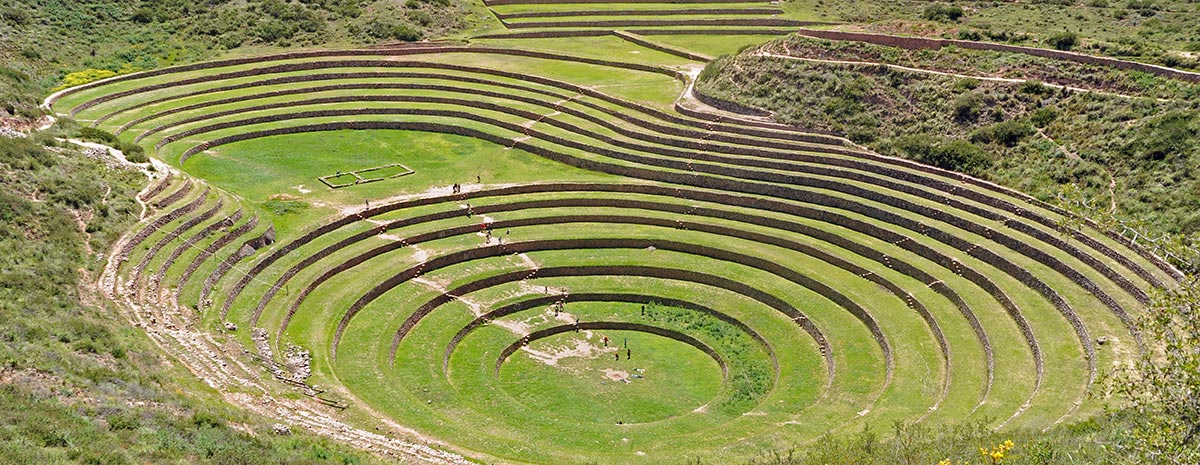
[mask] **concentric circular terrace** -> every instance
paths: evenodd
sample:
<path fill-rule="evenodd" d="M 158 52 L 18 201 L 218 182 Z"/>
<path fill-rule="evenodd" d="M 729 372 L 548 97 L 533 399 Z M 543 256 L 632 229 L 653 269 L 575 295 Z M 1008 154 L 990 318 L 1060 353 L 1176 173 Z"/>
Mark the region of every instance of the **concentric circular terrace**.
<path fill-rule="evenodd" d="M 900 420 L 936 424 L 989 418 L 995 427 L 1045 427 L 1099 410 L 1084 394 L 1102 370 L 1142 350 L 1132 326 L 1152 288 L 1173 285 L 1179 273 L 1149 253 L 1096 230 L 1061 231 L 1062 213 L 1020 194 L 975 179 L 860 150 L 834 137 L 732 116 L 686 99 L 696 61 L 647 49 L 631 63 L 495 45 L 421 45 L 363 50 L 305 52 L 198 64 L 131 75 L 76 88 L 54 97 L 54 109 L 142 143 L 179 170 L 144 193 L 154 213 L 119 250 L 119 287 L 147 306 L 147 313 L 195 310 L 214 334 L 228 321 L 245 328 L 227 335 L 253 348 L 249 327 L 263 328 L 276 355 L 292 343 L 313 351 L 312 379 L 352 423 L 368 427 L 384 419 L 453 452 L 487 461 L 557 463 L 649 463 L 694 456 L 720 461 L 808 442 L 825 433 Z M 402 177 L 331 190 L 315 179 L 395 163 L 414 171 Z M 260 210 L 266 198 L 283 194 L 308 200 L 315 207 L 283 216 Z"/>

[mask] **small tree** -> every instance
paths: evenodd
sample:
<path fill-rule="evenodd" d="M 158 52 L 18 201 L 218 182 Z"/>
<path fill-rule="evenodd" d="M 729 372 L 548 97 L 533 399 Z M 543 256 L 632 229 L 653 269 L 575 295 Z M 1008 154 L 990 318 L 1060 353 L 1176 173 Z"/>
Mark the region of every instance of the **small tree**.
<path fill-rule="evenodd" d="M 1140 326 L 1151 347 L 1130 367 L 1118 373 L 1112 386 L 1113 391 L 1129 401 L 1134 414 L 1130 416 L 1134 424 L 1123 445 L 1135 463 L 1164 464 L 1200 464 L 1200 278 L 1192 277 L 1178 289 L 1163 291 L 1155 295 L 1148 313 Z"/>

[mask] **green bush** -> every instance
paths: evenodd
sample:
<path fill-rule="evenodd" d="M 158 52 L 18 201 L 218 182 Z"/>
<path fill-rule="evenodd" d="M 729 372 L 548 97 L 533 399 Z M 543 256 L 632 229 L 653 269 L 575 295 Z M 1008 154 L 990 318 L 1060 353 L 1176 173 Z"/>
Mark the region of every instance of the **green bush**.
<path fill-rule="evenodd" d="M 1056 108 L 1050 107 L 1043 107 L 1034 111 L 1030 117 L 1031 122 L 1038 128 L 1044 128 L 1057 119 L 1060 113 Z"/>
<path fill-rule="evenodd" d="M 425 11 L 413 11 L 406 15 L 408 19 L 417 24 L 421 26 L 429 26 L 433 21 L 433 19 L 429 13 Z"/>
<path fill-rule="evenodd" d="M 1129 0 L 1125 5 L 1125 9 L 1137 11 L 1141 15 L 1145 17 L 1154 16 L 1160 8 L 1159 6 L 1155 4 L 1154 0 Z"/>
<path fill-rule="evenodd" d="M 1197 149 L 1197 137 L 1200 137 L 1200 130 L 1196 126 L 1197 116 L 1193 113 L 1187 113 L 1180 111 L 1175 111 L 1151 119 L 1139 129 L 1134 138 L 1124 147 L 1123 152 L 1143 160 L 1156 161 L 1179 157 L 1185 157 Z"/>
<path fill-rule="evenodd" d="M 224 426 L 224 423 L 218 416 L 210 414 L 206 412 L 197 412 L 192 415 L 190 422 L 193 426 L 200 428 L 220 428 Z"/>
<path fill-rule="evenodd" d="M 1059 50 L 1069 50 L 1078 45 L 1079 40 L 1078 35 L 1072 32 L 1062 32 L 1050 36 L 1047 40 L 1048 44 Z"/>
<path fill-rule="evenodd" d="M 896 138 L 889 144 L 892 150 L 912 159 L 944 169 L 979 175 L 983 174 L 993 163 L 992 159 L 980 148 L 970 142 L 958 139 L 945 140 L 924 134 L 915 134 Z"/>
<path fill-rule="evenodd" d="M 0 79 L 8 80 L 8 81 L 16 83 L 22 83 L 29 80 L 29 75 L 15 69 L 3 66 L 0 66 Z"/>
<path fill-rule="evenodd" d="M 267 20 L 259 23 L 252 29 L 251 34 L 260 41 L 266 43 L 275 43 L 292 38 L 296 33 L 296 29 L 281 21 L 275 20 Z"/>
<path fill-rule="evenodd" d="M 1026 122 L 1013 120 L 994 124 L 977 129 L 970 134 L 970 141 L 980 143 L 991 143 L 1000 144 L 1011 147 L 1015 145 L 1026 137 L 1034 133 L 1035 131 L 1032 125 Z"/>
<path fill-rule="evenodd" d="M 370 37 L 383 40 L 418 41 L 421 37 L 421 33 L 408 24 L 399 23 L 385 19 L 376 18 L 367 24 L 364 31 Z"/>
<path fill-rule="evenodd" d="M 955 120 L 962 122 L 966 122 L 975 121 L 979 116 L 981 112 L 982 100 L 979 96 L 973 93 L 969 93 L 958 96 L 954 101 L 952 105 Z"/>
<path fill-rule="evenodd" d="M 1026 80 L 1019 86 L 1019 92 L 1027 94 L 1042 95 L 1052 93 L 1054 89 L 1037 80 Z"/>
<path fill-rule="evenodd" d="M 120 149 L 123 153 L 128 161 L 134 163 L 147 163 L 149 160 L 145 153 L 144 147 L 136 144 L 129 143 L 127 144 L 121 144 Z"/>
<path fill-rule="evenodd" d="M 76 134 L 79 138 L 83 140 L 107 145 L 117 147 L 121 144 L 120 140 L 116 136 L 109 132 L 103 130 L 90 127 L 80 127 Z"/>
<path fill-rule="evenodd" d="M 948 5 L 940 3 L 935 3 L 926 7 L 922 13 L 922 18 L 930 21 L 949 22 L 958 21 L 964 15 L 964 11 L 960 6 L 954 5 Z"/>
<path fill-rule="evenodd" d="M 720 55 L 713 60 L 707 63 L 697 78 L 697 82 L 704 82 L 711 81 L 720 74 L 728 63 L 732 61 L 731 57 L 728 55 Z"/>
<path fill-rule="evenodd" d="M 23 26 L 29 23 L 31 20 L 29 13 L 16 7 L 6 6 L 1 8 L 0 9 L 0 20 L 16 26 Z"/>
<path fill-rule="evenodd" d="M 962 40 L 977 41 L 982 40 L 983 36 L 978 30 L 966 29 L 960 29 L 957 34 L 957 39 Z"/>
<path fill-rule="evenodd" d="M 138 9 L 130 16 L 130 20 L 136 23 L 145 24 L 153 22 L 155 18 L 154 15 L 154 10 L 144 7 Z"/>
<path fill-rule="evenodd" d="M 106 419 L 111 430 L 136 430 L 141 424 L 140 418 L 134 412 L 128 411 L 120 412 L 107 416 Z"/>

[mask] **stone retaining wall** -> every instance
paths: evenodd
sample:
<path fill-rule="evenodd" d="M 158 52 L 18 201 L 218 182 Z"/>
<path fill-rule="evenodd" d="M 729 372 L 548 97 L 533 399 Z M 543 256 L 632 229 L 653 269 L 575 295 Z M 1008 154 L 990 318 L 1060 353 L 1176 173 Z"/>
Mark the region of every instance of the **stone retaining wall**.
<path fill-rule="evenodd" d="M 139 200 L 146 201 L 150 200 L 160 193 L 163 192 L 173 179 L 173 172 L 168 171 L 164 177 L 160 180 L 154 186 L 137 196 Z"/>
<path fill-rule="evenodd" d="M 258 222 L 258 217 L 255 216 L 250 218 L 246 223 L 222 236 L 212 243 L 198 254 L 188 266 L 181 275 L 178 286 L 181 290 L 194 272 L 209 258 L 223 248 L 236 240 L 256 227 Z"/>
<path fill-rule="evenodd" d="M 243 212 L 240 208 L 232 214 L 219 221 L 213 223 L 206 227 L 177 246 L 159 268 L 157 272 L 151 277 L 151 291 L 156 290 L 169 269 L 180 256 L 185 252 L 195 246 L 196 243 L 206 238 L 218 230 L 232 227 L 243 216 Z"/>
<path fill-rule="evenodd" d="M 191 179 L 186 179 L 181 187 L 165 197 L 153 203 L 153 206 L 160 209 L 175 203 L 191 192 L 192 187 L 193 187 Z"/>
<path fill-rule="evenodd" d="M 151 235 L 171 222 L 185 215 L 190 213 L 200 206 L 206 199 L 209 192 L 207 187 L 204 192 L 191 202 L 156 218 L 135 234 L 124 244 L 118 253 L 114 255 L 114 259 L 120 262 L 124 262 L 132 251 L 146 239 Z M 187 189 L 190 190 L 190 184 Z"/>
<path fill-rule="evenodd" d="M 215 215 L 223 205 L 223 199 L 218 199 L 215 205 L 208 210 L 190 218 L 161 238 L 150 248 L 136 266 L 133 277 L 135 282 L 140 282 L 145 269 L 158 252 L 169 243 L 175 240 L 186 231 Z M 139 290 L 144 289 L 139 286 Z"/>
<path fill-rule="evenodd" d="M 244 242 L 236 251 L 220 263 L 203 283 L 199 296 L 199 301 L 203 307 L 212 289 L 224 276 L 232 267 L 242 260 L 256 253 L 258 249 L 274 243 L 275 237 L 275 231 L 273 226 L 268 226 L 266 230 L 261 234 Z"/>

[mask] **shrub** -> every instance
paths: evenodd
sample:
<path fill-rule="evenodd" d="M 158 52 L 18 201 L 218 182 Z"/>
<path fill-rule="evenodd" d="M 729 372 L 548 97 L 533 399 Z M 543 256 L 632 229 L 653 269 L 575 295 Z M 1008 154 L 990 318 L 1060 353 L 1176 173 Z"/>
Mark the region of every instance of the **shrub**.
<path fill-rule="evenodd" d="M 1050 107 L 1043 107 L 1033 112 L 1030 118 L 1035 127 L 1044 128 L 1054 121 L 1059 116 L 1059 112 L 1057 109 Z"/>
<path fill-rule="evenodd" d="M 956 98 L 952 105 L 955 119 L 961 122 L 974 121 L 980 116 L 982 102 L 979 96 L 973 93 L 966 93 Z"/>
<path fill-rule="evenodd" d="M 28 75 L 22 72 L 12 68 L 0 66 L 0 78 L 16 83 L 21 83 L 26 82 L 30 79 Z"/>
<path fill-rule="evenodd" d="M 915 135 L 902 136 L 895 139 L 891 143 L 891 147 L 895 150 L 912 158 L 927 157 L 932 151 L 937 141 L 934 137 L 924 134 L 913 134 Z"/>
<path fill-rule="evenodd" d="M 972 90 L 977 88 L 979 84 L 979 80 L 972 78 L 961 78 L 956 81 L 954 85 L 954 89 L 958 91 L 967 91 Z"/>
<path fill-rule="evenodd" d="M 129 411 L 120 412 L 107 416 L 106 419 L 111 430 L 134 430 L 140 427 L 141 420 L 136 413 Z"/>
<path fill-rule="evenodd" d="M 228 33 L 220 36 L 218 42 L 224 49 L 233 49 L 242 45 L 247 38 L 244 34 L 236 33 Z"/>
<path fill-rule="evenodd" d="M 204 412 L 197 412 L 192 415 L 190 423 L 194 426 L 201 428 L 215 428 L 223 426 L 223 421 L 215 415 Z"/>
<path fill-rule="evenodd" d="M 971 133 L 970 138 L 971 142 L 992 143 L 1000 144 L 1012 147 L 1026 137 L 1034 133 L 1034 129 L 1030 123 L 1013 120 L 994 124 L 977 129 Z"/>
<path fill-rule="evenodd" d="M 121 144 L 120 149 L 123 153 L 128 161 L 134 163 L 147 163 L 149 160 L 145 153 L 144 148 L 139 145 L 130 143 L 128 144 Z"/>
<path fill-rule="evenodd" d="M 258 23 L 252 30 L 252 34 L 264 43 L 273 43 L 292 38 L 296 34 L 296 30 L 284 22 L 277 20 L 269 20 Z"/>
<path fill-rule="evenodd" d="M 1135 156 L 1144 160 L 1157 161 L 1166 159 L 1172 155 L 1184 156 L 1194 150 L 1196 145 L 1196 138 L 1200 136 L 1200 132 L 1193 123 L 1196 119 L 1195 115 L 1179 111 L 1175 111 L 1153 118 L 1137 131 L 1137 135 L 1123 149 L 1126 154 Z"/>
<path fill-rule="evenodd" d="M 848 130 L 846 137 L 852 141 L 859 144 L 868 144 L 873 142 L 878 139 L 878 131 L 866 128 L 857 127 Z"/>
<path fill-rule="evenodd" d="M 977 41 L 982 40 L 983 36 L 978 30 L 962 29 L 957 32 L 957 39 L 962 40 Z"/>
<path fill-rule="evenodd" d="M 77 132 L 78 137 L 82 140 L 114 146 L 120 146 L 120 141 L 116 136 L 106 131 L 90 127 L 81 127 Z"/>
<path fill-rule="evenodd" d="M 421 38 L 420 32 L 412 28 L 410 25 L 398 23 L 388 20 L 380 19 L 376 18 L 366 25 L 364 32 L 371 37 L 376 39 L 387 40 L 415 41 Z"/>
<path fill-rule="evenodd" d="M 70 73 L 65 76 L 61 85 L 53 90 L 60 90 L 85 84 L 118 75 L 114 71 L 102 69 L 86 69 L 86 70 Z"/>
<path fill-rule="evenodd" d="M 97 451 L 93 450 L 82 454 L 82 459 L 80 463 L 84 465 L 126 465 L 130 463 L 119 451 L 113 450 L 105 450 Z"/>
<path fill-rule="evenodd" d="M 427 26 L 431 24 L 433 20 L 429 13 L 425 11 L 414 11 L 407 14 L 408 19 L 422 26 Z"/>
<path fill-rule="evenodd" d="M 721 55 L 708 63 L 700 73 L 697 78 L 697 82 L 707 82 L 712 80 L 723 71 L 727 64 L 732 60 L 729 55 Z"/>
<path fill-rule="evenodd" d="M 1142 16 L 1147 17 L 1154 16 L 1159 8 L 1153 0 L 1131 0 L 1126 3 L 1125 9 L 1137 11 Z"/>
<path fill-rule="evenodd" d="M 938 139 L 928 135 L 916 134 L 897 138 L 890 143 L 893 149 L 909 158 L 944 169 L 979 175 L 992 165 L 992 160 L 977 146 L 967 141 L 956 139 L 947 141 Z"/>
<path fill-rule="evenodd" d="M 1045 85 L 1040 81 L 1034 80 L 1025 80 L 1019 88 L 1019 92 L 1028 94 L 1039 95 L 1048 94 L 1053 92 L 1053 88 Z"/>
<path fill-rule="evenodd" d="M 134 22 L 142 24 L 146 24 L 150 23 L 154 21 L 154 11 L 149 8 L 144 7 L 138 9 L 131 15 L 130 20 Z"/>
<path fill-rule="evenodd" d="M 31 19 L 29 13 L 24 10 L 9 6 L 0 8 L 0 19 L 15 26 L 23 26 L 29 23 Z"/>
<path fill-rule="evenodd" d="M 1047 41 L 1050 45 L 1059 50 L 1070 50 L 1078 44 L 1078 35 L 1072 32 L 1062 32 L 1050 36 Z"/>
<path fill-rule="evenodd" d="M 922 18 L 932 21 L 947 22 L 951 22 L 958 21 L 964 15 L 964 11 L 960 6 L 954 5 L 948 5 L 940 3 L 935 3 L 926 7 L 922 14 Z"/>

